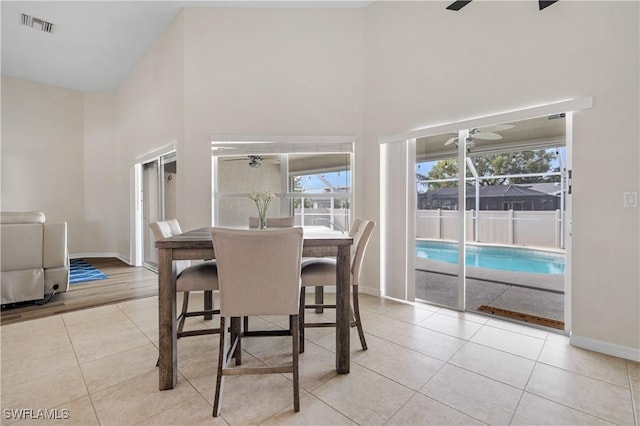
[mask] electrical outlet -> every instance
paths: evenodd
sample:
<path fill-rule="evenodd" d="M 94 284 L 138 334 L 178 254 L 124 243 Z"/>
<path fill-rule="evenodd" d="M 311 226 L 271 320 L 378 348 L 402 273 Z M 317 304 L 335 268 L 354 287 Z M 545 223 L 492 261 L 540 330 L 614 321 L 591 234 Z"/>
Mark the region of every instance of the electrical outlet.
<path fill-rule="evenodd" d="M 623 207 L 626 208 L 637 208 L 638 206 L 638 192 L 624 192 L 623 195 Z"/>

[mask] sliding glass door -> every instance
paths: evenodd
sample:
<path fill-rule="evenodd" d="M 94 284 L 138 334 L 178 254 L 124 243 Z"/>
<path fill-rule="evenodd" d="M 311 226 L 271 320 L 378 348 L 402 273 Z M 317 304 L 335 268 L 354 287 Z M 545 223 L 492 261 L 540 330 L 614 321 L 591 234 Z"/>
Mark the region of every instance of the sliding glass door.
<path fill-rule="evenodd" d="M 155 240 L 148 225 L 156 221 L 171 219 L 176 217 L 176 199 L 177 165 L 175 151 L 142 164 L 142 185 L 141 189 L 142 231 L 143 243 L 142 248 L 143 264 L 152 268 L 157 267 L 157 251 L 155 247 Z"/>
<path fill-rule="evenodd" d="M 467 163 L 472 172 L 469 176 L 466 208 L 471 230 L 467 239 L 466 309 L 534 325 L 564 330 L 565 266 L 565 250 L 564 243 L 566 183 L 566 122 L 564 113 L 491 126 L 485 129 L 491 139 L 484 139 L 481 132 L 471 136 L 472 146 L 467 149 Z"/>
<path fill-rule="evenodd" d="M 416 237 L 415 268 L 416 298 L 432 303 L 552 328 L 564 329 L 565 269 L 564 237 L 567 184 L 566 173 L 566 126 L 564 113 L 530 119 L 462 130 L 456 133 L 425 137 L 416 139 Z"/>
<path fill-rule="evenodd" d="M 458 176 L 458 165 L 456 145 L 451 143 L 456 138 L 448 133 L 428 138 L 422 138 L 416 141 L 416 204 L 415 279 L 416 286 L 415 297 L 433 304 L 458 309 L 459 305 L 460 272 L 458 266 L 458 256 L 460 219 L 458 213 L 459 191 Z M 435 160 L 430 154 L 443 148 L 447 150 L 438 156 L 439 160 Z"/>

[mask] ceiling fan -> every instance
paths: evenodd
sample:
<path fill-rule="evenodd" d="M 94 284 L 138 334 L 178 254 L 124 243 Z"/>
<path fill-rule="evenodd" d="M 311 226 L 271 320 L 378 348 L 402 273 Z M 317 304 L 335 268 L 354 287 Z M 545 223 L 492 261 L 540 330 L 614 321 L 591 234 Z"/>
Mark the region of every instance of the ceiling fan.
<path fill-rule="evenodd" d="M 481 128 L 474 128 L 469 131 L 469 138 L 474 141 L 479 139 L 480 140 L 497 140 L 502 139 L 502 135 L 496 132 L 507 130 L 516 126 L 509 124 L 501 124 L 499 125 L 488 126 Z M 457 135 L 447 140 L 444 145 L 446 146 L 450 145 L 454 143 L 457 145 L 458 139 Z"/>
<path fill-rule="evenodd" d="M 471 2 L 471 0 L 457 0 L 450 4 L 446 9 L 456 11 L 460 10 Z M 559 0 L 538 0 L 540 11 L 557 2 Z"/>
<path fill-rule="evenodd" d="M 263 161 L 268 161 L 277 162 L 277 160 L 263 157 L 264 156 L 258 155 L 248 155 L 248 156 L 241 158 L 234 158 L 224 160 L 226 161 L 248 161 L 248 165 L 252 168 L 258 168 L 262 165 Z"/>

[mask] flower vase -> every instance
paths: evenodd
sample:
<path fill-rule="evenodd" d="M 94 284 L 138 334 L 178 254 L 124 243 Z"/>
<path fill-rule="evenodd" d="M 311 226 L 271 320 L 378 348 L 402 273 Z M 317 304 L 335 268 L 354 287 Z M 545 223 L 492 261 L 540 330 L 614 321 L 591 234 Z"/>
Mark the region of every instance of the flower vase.
<path fill-rule="evenodd" d="M 257 228 L 260 230 L 266 230 L 266 216 L 269 205 L 272 200 L 275 196 L 273 193 L 265 191 L 261 191 L 259 192 L 250 192 L 249 198 L 255 202 L 258 214 L 259 223 Z"/>

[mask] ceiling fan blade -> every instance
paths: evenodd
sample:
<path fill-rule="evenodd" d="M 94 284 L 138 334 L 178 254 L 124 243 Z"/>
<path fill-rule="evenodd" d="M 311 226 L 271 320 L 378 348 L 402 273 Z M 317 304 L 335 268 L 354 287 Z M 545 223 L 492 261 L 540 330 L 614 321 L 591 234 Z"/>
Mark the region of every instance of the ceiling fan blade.
<path fill-rule="evenodd" d="M 457 0 L 459 1 L 455 1 L 445 8 L 448 10 L 458 11 L 459 10 L 470 3 L 472 1 L 470 0 Z"/>
<path fill-rule="evenodd" d="M 498 140 L 503 138 L 500 134 L 489 132 L 485 132 L 481 131 L 476 133 L 472 136 L 476 139 L 489 140 Z"/>
<path fill-rule="evenodd" d="M 559 0 L 551 0 L 547 1 L 543 0 L 540 0 L 538 1 L 539 5 L 539 9 L 540 11 L 557 2 Z"/>
<path fill-rule="evenodd" d="M 453 137 L 449 139 L 445 142 L 445 144 L 443 145 L 447 146 L 452 144 L 458 140 L 458 137 Z"/>
<path fill-rule="evenodd" d="M 493 125 L 479 128 L 478 130 L 481 132 L 498 132 L 508 130 L 514 128 L 515 126 L 511 124 L 500 124 L 496 125 Z"/>

